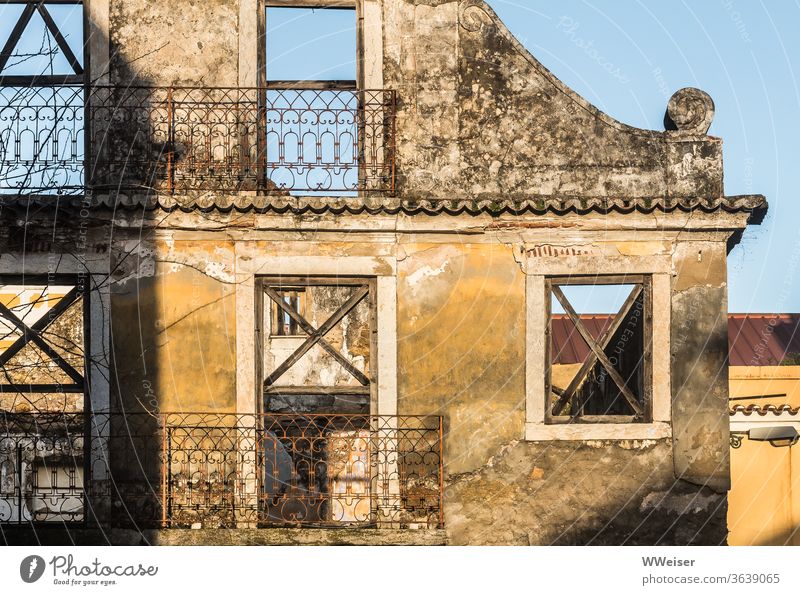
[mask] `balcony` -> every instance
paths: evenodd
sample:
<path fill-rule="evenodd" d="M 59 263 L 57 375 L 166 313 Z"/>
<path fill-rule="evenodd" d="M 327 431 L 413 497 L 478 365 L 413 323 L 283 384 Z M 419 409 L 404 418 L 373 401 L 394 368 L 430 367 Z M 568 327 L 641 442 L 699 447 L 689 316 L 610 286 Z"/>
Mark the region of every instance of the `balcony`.
<path fill-rule="evenodd" d="M 408 529 L 442 528 L 442 419 L 434 416 L 309 415 L 147 414 L 109 415 L 0 413 L 0 524 L 99 522 L 102 526 L 169 527 L 365 527 Z"/>
<path fill-rule="evenodd" d="M 350 195 L 354 194 L 392 194 L 396 185 L 394 164 L 396 93 L 388 90 L 310 90 L 282 88 L 144 87 L 109 87 L 55 86 L 47 87 L 0 87 L 0 195 L 79 195 L 89 190 L 96 193 L 125 192 L 184 194 L 200 192 Z"/>

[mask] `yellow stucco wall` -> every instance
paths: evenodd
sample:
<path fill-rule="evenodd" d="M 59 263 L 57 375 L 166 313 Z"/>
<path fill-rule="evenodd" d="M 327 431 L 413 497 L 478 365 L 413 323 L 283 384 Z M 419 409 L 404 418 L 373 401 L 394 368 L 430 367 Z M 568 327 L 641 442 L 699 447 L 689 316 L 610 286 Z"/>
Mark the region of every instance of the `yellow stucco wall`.
<path fill-rule="evenodd" d="M 765 442 L 755 442 L 744 439 L 740 448 L 732 450 L 731 462 L 732 488 L 729 494 L 729 505 L 728 520 L 730 545 L 800 545 L 800 445 L 776 448 Z"/>
<path fill-rule="evenodd" d="M 398 411 L 405 414 L 444 414 L 449 432 L 445 457 L 450 474 L 464 473 L 483 466 L 501 447 L 523 437 L 525 389 L 525 277 L 508 244 L 403 243 L 397 259 Z M 112 326 L 119 384 L 129 410 L 140 404 L 163 411 L 234 412 L 236 408 L 236 286 L 231 280 L 233 243 L 173 240 L 156 243 L 152 271 L 118 280 L 112 293 Z M 728 520 L 731 544 L 800 543 L 791 533 L 800 523 L 800 492 L 797 448 L 777 448 L 744 440 L 743 447 L 732 452 L 732 481 Z M 731 397 L 770 394 L 788 395 L 752 403 L 800 406 L 800 366 L 788 367 L 730 368 Z M 351 242 L 257 241 L 257 252 L 266 255 L 390 256 L 392 245 Z M 577 366 L 559 366 L 555 374 L 571 376 Z M 204 268 L 209 261 L 216 263 L 212 271 Z"/>
<path fill-rule="evenodd" d="M 794 407 L 800 406 L 800 366 L 731 366 L 729 370 L 730 388 L 730 398 L 772 395 L 786 395 L 767 399 L 761 399 L 749 401 L 733 401 L 732 405 L 741 404 L 757 404 L 763 407 L 771 404 L 777 406 L 788 404 Z"/>
<path fill-rule="evenodd" d="M 755 442 L 744 438 L 740 448 L 731 450 L 731 466 L 732 488 L 729 494 L 728 522 L 729 530 L 729 545 L 800 545 L 800 444 L 790 447 L 773 447 L 767 442 Z M 745 396 L 784 395 L 768 399 L 732 400 L 731 406 L 743 405 L 776 406 L 788 404 L 794 407 L 800 406 L 800 366 L 773 366 L 745 367 L 730 367 L 730 394 L 732 398 Z M 769 413 L 771 425 L 783 425 L 782 419 Z"/>
<path fill-rule="evenodd" d="M 525 277 L 508 246 L 453 244 L 441 245 L 414 244 L 402 246 L 407 257 L 398 262 L 398 408 L 401 412 L 444 415 L 448 432 L 445 457 L 449 473 L 461 473 L 481 466 L 505 444 L 523 438 L 525 389 Z"/>
<path fill-rule="evenodd" d="M 143 407 L 152 412 L 236 412 L 235 284 L 207 274 L 195 264 L 186 265 L 165 259 L 154 262 L 152 272 L 132 277 L 115 284 L 112 294 L 112 334 L 117 372 L 118 394 L 124 400 L 125 411 L 138 411 Z M 192 255 L 199 262 L 213 259 L 220 260 L 220 247 L 207 242 L 174 242 L 169 245 L 174 252 Z M 158 246 L 159 250 L 167 251 L 167 246 Z"/>

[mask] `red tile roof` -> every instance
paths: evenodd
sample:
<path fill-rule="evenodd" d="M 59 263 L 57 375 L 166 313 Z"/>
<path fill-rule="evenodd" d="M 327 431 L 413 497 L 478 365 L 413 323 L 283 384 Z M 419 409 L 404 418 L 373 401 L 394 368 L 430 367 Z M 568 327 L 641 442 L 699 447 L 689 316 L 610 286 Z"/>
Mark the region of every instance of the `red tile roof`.
<path fill-rule="evenodd" d="M 729 318 L 728 330 L 729 338 L 730 364 L 736 366 L 772 366 L 781 365 L 789 354 L 800 354 L 800 314 L 731 314 Z"/>
<path fill-rule="evenodd" d="M 560 364 L 567 364 L 582 363 L 590 351 L 588 346 L 582 338 L 569 318 L 565 315 L 554 314 L 551 329 L 553 341 L 553 350 L 552 355 L 553 363 Z M 606 315 L 580 315 L 581 321 L 588 331 L 595 339 L 599 338 L 612 321 L 612 316 Z"/>
<path fill-rule="evenodd" d="M 800 354 L 800 314 L 730 314 L 728 323 L 730 366 L 772 366 L 781 365 L 789 354 Z M 553 344 L 554 342 L 553 362 L 559 364 L 568 364 L 581 363 L 589 352 L 589 348 L 577 332 L 566 315 L 554 314 L 552 324 Z M 608 315 L 582 315 L 581 319 L 592 337 L 598 338 L 611 322 L 612 317 Z"/>
<path fill-rule="evenodd" d="M 795 416 L 800 412 L 800 407 L 792 408 L 790 405 L 786 404 L 780 406 L 770 405 L 765 406 L 753 405 L 752 404 L 746 406 L 738 405 L 730 409 L 730 415 L 740 413 L 746 416 L 757 414 L 762 417 L 766 416 L 769 412 L 777 416 L 781 416 L 784 414 Z"/>

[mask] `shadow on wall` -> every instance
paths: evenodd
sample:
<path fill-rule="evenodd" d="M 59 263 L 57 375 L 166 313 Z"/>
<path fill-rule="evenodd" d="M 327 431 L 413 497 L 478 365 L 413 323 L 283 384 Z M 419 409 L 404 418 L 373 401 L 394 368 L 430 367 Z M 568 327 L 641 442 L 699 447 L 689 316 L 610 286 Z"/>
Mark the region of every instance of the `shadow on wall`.
<path fill-rule="evenodd" d="M 761 546 L 795 546 L 800 545 L 800 525 L 797 525 L 792 528 L 788 528 L 788 529 L 775 535 L 770 538 L 754 542 L 748 545 Z"/>
<path fill-rule="evenodd" d="M 231 89 L 173 88 L 157 87 L 134 71 L 123 52 L 112 43 L 111 87 L 92 110 L 95 169 L 91 171 L 101 209 L 108 214 L 113 272 L 111 278 L 112 300 L 111 332 L 114 355 L 112 434 L 112 525 L 137 530 L 144 541 L 158 539 L 142 529 L 165 526 L 169 518 L 185 526 L 202 521 L 204 527 L 229 526 L 237 520 L 253 522 L 257 519 L 232 515 L 252 514 L 257 493 L 240 494 L 242 466 L 255 470 L 256 419 L 236 417 L 235 283 L 227 263 L 234 250 L 226 237 L 213 242 L 183 238 L 155 238 L 155 230 L 165 219 L 180 214 L 179 203 L 229 198 L 233 191 L 256 191 L 252 176 L 236 177 L 256 146 L 247 145 L 251 133 L 241 133 L 238 107 L 240 99 Z M 192 216 L 204 217 L 198 209 Z"/>
<path fill-rule="evenodd" d="M 158 150 L 157 124 L 140 116 L 149 110 L 146 99 L 138 112 L 127 112 L 114 106 L 130 90 L 93 86 L 89 92 L 87 111 L 82 109 L 84 92 L 76 87 L 30 87 L 31 94 L 17 93 L 18 105 L 7 105 L 0 127 L 0 142 L 9 143 L 8 131 L 14 126 L 17 140 L 32 135 L 43 142 L 27 162 L 0 145 L 3 203 L 0 214 L 4 224 L 4 254 L 24 265 L 26 275 L 50 276 L 54 274 L 76 275 L 69 262 L 78 262 L 78 278 L 87 278 L 93 272 L 91 302 L 99 299 L 99 290 L 112 293 L 111 311 L 88 317 L 90 336 L 101 326 L 110 333 L 110 403 L 102 403 L 91 385 L 105 375 L 106 355 L 89 352 L 84 359 L 88 377 L 84 409 L 88 423 L 82 414 L 71 414 L 78 421 L 54 423 L 51 418 L 66 411 L 47 411 L 48 424 L 36 422 L 31 435 L 40 441 L 55 440 L 53 432 L 64 434 L 70 447 L 61 458 L 75 470 L 40 478 L 51 483 L 29 489 L 49 490 L 48 507 L 56 511 L 76 488 L 65 483 L 75 480 L 86 487 L 79 524 L 62 523 L 59 515 L 40 513 L 37 524 L 21 523 L 3 529 L 6 542 L 75 543 L 86 529 L 101 529 L 93 541 L 108 543 L 107 527 L 151 525 L 161 519 L 162 425 L 157 416 L 161 403 L 153 388 L 158 386 L 159 364 L 152 351 L 158 340 L 158 300 L 153 288 L 154 242 L 150 225 L 155 217 L 145 208 L 150 197 L 145 193 L 143 201 L 118 212 L 128 227 L 120 234 L 112 221 L 120 192 L 109 182 L 105 198 L 84 192 L 84 185 L 122 172 L 109 171 L 100 156 Z M 146 86 L 149 81 L 137 80 L 128 68 L 116 66 L 114 77 Z M 151 172 L 135 171 L 144 180 L 158 180 L 158 166 Z M 92 130 L 91 144 L 84 145 L 82 138 Z M 46 263 L 41 270 L 32 270 L 32 262 Z M 4 130 L 9 112 L 13 121 Z"/>

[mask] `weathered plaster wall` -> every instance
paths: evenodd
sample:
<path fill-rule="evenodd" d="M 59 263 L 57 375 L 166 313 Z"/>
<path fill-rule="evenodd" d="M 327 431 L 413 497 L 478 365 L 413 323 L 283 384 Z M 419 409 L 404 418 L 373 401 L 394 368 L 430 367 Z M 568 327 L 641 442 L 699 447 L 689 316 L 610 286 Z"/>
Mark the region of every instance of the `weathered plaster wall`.
<path fill-rule="evenodd" d="M 715 373 L 725 385 L 724 348 L 716 349 L 718 337 L 725 344 L 725 294 L 725 234 L 716 230 L 721 220 L 695 214 L 681 224 L 674 215 L 667 224 L 644 215 L 545 218 L 534 215 L 512 218 L 350 216 L 201 215 L 177 212 L 157 220 L 123 220 L 113 235 L 112 322 L 116 391 L 129 409 L 154 399 L 159 411 L 236 411 L 236 264 L 261 255 L 277 259 L 330 257 L 346 268 L 349 257 L 371 259 L 378 274 L 391 275 L 396 261 L 398 313 L 398 409 L 401 414 L 439 414 L 445 417 L 445 523 L 449 543 L 720 543 L 725 540 L 725 483 L 727 476 L 727 401 Z M 527 266 L 552 267 L 554 257 L 523 260 L 523 247 L 563 244 L 596 249 L 622 271 L 625 258 L 666 258 L 674 269 L 672 331 L 675 448 L 678 455 L 673 458 L 671 441 L 565 441 L 525 442 L 525 294 Z M 259 540 L 258 535 L 243 535 L 242 540 Z M 257 274 L 277 274 L 267 268 Z"/>
<path fill-rule="evenodd" d="M 563 85 L 519 44 L 487 5 L 479 0 L 393 0 L 384 2 L 384 77 L 387 87 L 398 89 L 400 106 L 397 121 L 399 194 L 406 198 L 518 198 L 545 195 L 632 197 L 722 196 L 721 140 L 693 132 L 656 132 L 631 128 L 608 117 Z"/>
<path fill-rule="evenodd" d="M 593 220 L 575 217 L 557 227 L 537 223 L 461 218 L 412 221 L 377 217 L 317 217 L 311 220 L 241 217 L 235 223 L 177 214 L 167 225 L 184 230 L 160 232 L 154 278 L 147 276 L 148 254 L 137 254 L 138 271 L 121 270 L 120 294 L 138 285 L 155 296 L 155 312 L 164 312 L 166 296 L 183 297 L 157 318 L 157 326 L 186 317 L 186 321 L 152 337 L 156 345 L 168 338 L 174 349 L 161 345 L 147 365 L 166 378 L 159 386 L 169 407 L 187 411 L 206 404 L 183 396 L 204 383 L 198 368 L 172 375 L 174 360 L 189 360 L 198 337 L 225 336 L 230 342 L 207 347 L 202 361 L 220 362 L 213 390 L 203 390 L 204 400 L 225 392 L 231 400 L 218 399 L 226 411 L 235 407 L 233 339 L 225 329 L 232 321 L 232 264 L 236 241 L 248 240 L 246 253 L 275 259 L 333 257 L 345 263 L 349 257 L 373 259 L 383 275 L 392 273 L 390 262 L 397 261 L 398 413 L 414 415 L 435 414 L 445 418 L 446 528 L 451 543 L 695 543 L 722 543 L 725 538 L 725 496 L 696 483 L 723 490 L 727 479 L 727 405 L 725 394 L 724 350 L 709 350 L 705 340 L 726 337 L 724 325 L 718 329 L 717 317 L 724 322 L 725 234 L 702 231 L 705 222 L 695 219 L 697 241 L 687 241 L 679 225 L 673 231 L 631 215 L 624 219 L 632 226 L 635 220 L 647 229 L 612 232 L 592 228 Z M 621 273 L 630 261 L 644 267 L 648 259 L 662 259 L 665 272 L 673 269 L 673 353 L 682 353 L 672 371 L 677 458 L 673 458 L 671 441 L 525 442 L 525 277 L 556 266 L 574 269 L 570 255 L 522 259 L 523 247 L 570 245 L 590 259 L 609 258 L 610 273 Z M 135 300 L 115 295 L 116 318 L 134 315 Z M 185 302 L 199 287 L 206 307 L 192 311 Z M 210 231 L 188 231 L 192 221 Z M 428 232 L 412 233 L 415 225 L 429 226 Z M 441 235 L 448 225 L 462 233 Z M 568 486 L 576 481 L 583 487 L 577 491 Z M 676 481 L 676 470 L 688 481 Z M 276 274 L 266 268 L 257 274 Z"/>
<path fill-rule="evenodd" d="M 398 294 L 398 411 L 402 414 L 437 414 L 445 417 L 445 515 L 447 540 L 453 544 L 646 543 L 723 543 L 725 539 L 725 495 L 675 478 L 671 441 L 525 442 L 525 276 L 512 243 L 482 240 L 376 242 L 350 233 L 347 238 L 257 242 L 257 252 L 277 256 L 397 256 Z M 153 246 L 158 258 L 140 248 L 132 254 L 136 266 L 118 266 L 113 301 L 115 351 L 126 402 L 148 398 L 142 383 L 149 378 L 162 411 L 235 411 L 233 288 L 229 282 L 234 243 L 201 231 L 204 239 L 191 240 L 182 235 L 158 241 Z M 713 434 L 718 411 L 716 402 L 703 404 L 690 396 L 678 414 L 685 420 L 703 406 L 706 415 L 687 425 L 689 436 Z M 666 241 L 612 243 L 615 250 L 637 255 L 675 249 L 685 260 L 698 257 Z M 706 437 L 694 479 L 722 460 Z M 713 272 L 702 272 L 686 262 L 679 286 L 714 279 Z M 710 383 L 703 371 L 695 374 L 694 383 Z M 138 350 L 145 343 L 144 372 Z M 151 307 L 151 317 L 145 320 L 139 312 Z M 709 258 L 716 248 L 703 244 Z"/>
<path fill-rule="evenodd" d="M 672 333 L 671 337 L 673 404 L 672 410 L 673 436 L 675 444 L 675 472 L 677 476 L 724 491 L 730 488 L 729 459 L 727 292 L 727 266 L 725 245 L 718 242 L 681 242 L 675 246 L 673 258 L 674 275 L 672 290 Z"/>
<path fill-rule="evenodd" d="M 672 473 L 670 441 L 656 441 L 512 442 L 502 448 L 483 466 L 468 474 L 450 477 L 445 492 L 446 528 L 451 544 L 581 545 L 692 544 L 720 545 L 726 542 L 726 496 L 676 479 Z"/>
<path fill-rule="evenodd" d="M 446 529 L 451 543 L 583 544 L 624 543 L 717 544 L 726 542 L 724 483 L 727 477 L 727 401 L 705 398 L 697 389 L 723 390 L 709 366 L 723 366 L 725 352 L 690 351 L 690 357 L 706 358 L 706 368 L 685 367 L 692 375 L 673 389 L 685 400 L 675 411 L 682 434 L 674 447 L 692 462 L 690 480 L 715 487 L 717 491 L 676 479 L 672 441 L 521 441 L 525 416 L 525 365 L 524 274 L 510 243 L 480 243 L 402 244 L 404 257 L 398 263 L 399 408 L 403 412 L 444 414 L 447 431 L 445 458 L 447 481 L 445 496 Z M 724 263 L 724 242 L 699 242 L 704 253 L 700 264 L 694 252 L 666 236 L 629 234 L 627 241 L 583 232 L 526 231 L 526 245 L 555 245 L 571 245 L 581 253 L 615 262 L 608 273 L 623 273 L 628 259 L 666 258 L 666 271 L 673 256 L 678 288 L 718 284 L 720 260 Z M 569 261 L 558 265 L 559 256 L 528 260 L 527 274 L 536 274 L 536 266 L 582 272 L 571 250 L 562 251 Z M 721 308 L 718 294 L 695 294 L 695 317 Z M 707 331 L 714 342 L 718 330 L 714 324 Z M 653 382 L 663 382 L 658 369 Z"/>
<path fill-rule="evenodd" d="M 404 257 L 398 264 L 398 407 L 401 412 L 444 415 L 448 434 L 444 456 L 448 473 L 462 473 L 479 467 L 504 444 L 522 438 L 524 427 L 524 390 L 525 336 L 524 276 L 508 245 L 442 244 L 403 244 Z"/>
<path fill-rule="evenodd" d="M 218 238 L 215 242 L 201 241 L 158 241 L 148 246 L 140 245 L 136 239 L 118 244 L 115 251 L 115 279 L 112 285 L 112 318 L 111 325 L 119 398 L 128 411 L 144 408 L 157 412 L 236 412 L 235 289 L 229 276 L 232 269 L 232 247 Z"/>
<path fill-rule="evenodd" d="M 182 85 L 234 86 L 238 84 L 239 0 L 171 0 L 167 2 L 154 2 L 146 0 L 110 0 L 109 28 L 112 84 L 136 82 L 149 85 Z"/>

